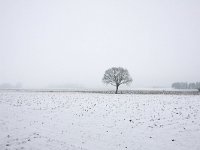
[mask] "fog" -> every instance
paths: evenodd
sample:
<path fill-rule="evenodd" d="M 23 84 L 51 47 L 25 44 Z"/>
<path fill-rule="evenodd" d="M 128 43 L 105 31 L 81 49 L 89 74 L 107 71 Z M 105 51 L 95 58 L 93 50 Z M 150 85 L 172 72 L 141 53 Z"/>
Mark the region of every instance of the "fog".
<path fill-rule="evenodd" d="M 43 88 L 65 86 L 91 88 L 102 88 L 106 87 L 101 80 L 106 69 L 114 66 L 127 68 L 133 79 L 131 87 L 170 87 L 172 82 L 180 81 L 193 82 L 200 81 L 200 0 L 175 0 L 171 1 L 147 0 L 104 0 L 94 1 L 84 0 L 85 1 L 68 0 L 0 0 L 0 84 L 7 83 L 15 85 L 23 85 L 24 88 Z"/>

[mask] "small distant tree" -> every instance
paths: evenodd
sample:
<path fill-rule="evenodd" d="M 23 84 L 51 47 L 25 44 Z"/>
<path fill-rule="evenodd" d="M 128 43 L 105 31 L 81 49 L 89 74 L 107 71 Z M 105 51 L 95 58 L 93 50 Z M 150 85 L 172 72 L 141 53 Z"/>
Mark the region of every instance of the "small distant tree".
<path fill-rule="evenodd" d="M 200 92 L 200 82 L 196 82 L 196 87 L 199 92 Z"/>
<path fill-rule="evenodd" d="M 118 92 L 118 87 L 122 84 L 128 84 L 132 82 L 132 79 L 130 75 L 129 74 L 128 70 L 121 67 L 113 67 L 105 71 L 105 73 L 102 80 L 105 84 L 109 84 L 115 86 L 116 88 L 115 94 L 119 93 Z"/>

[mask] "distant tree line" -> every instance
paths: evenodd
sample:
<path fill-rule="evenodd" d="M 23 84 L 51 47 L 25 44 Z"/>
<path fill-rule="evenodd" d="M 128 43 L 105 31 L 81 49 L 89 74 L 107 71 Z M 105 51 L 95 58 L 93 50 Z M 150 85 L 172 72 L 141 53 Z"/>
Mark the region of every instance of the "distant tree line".
<path fill-rule="evenodd" d="M 179 89 L 200 89 L 200 82 L 193 83 L 181 82 L 176 82 L 172 84 L 172 88 Z"/>
<path fill-rule="evenodd" d="M 20 83 L 16 83 L 15 85 L 13 84 L 7 83 L 3 83 L 1 84 L 0 85 L 0 89 L 18 89 L 22 88 L 22 84 Z"/>

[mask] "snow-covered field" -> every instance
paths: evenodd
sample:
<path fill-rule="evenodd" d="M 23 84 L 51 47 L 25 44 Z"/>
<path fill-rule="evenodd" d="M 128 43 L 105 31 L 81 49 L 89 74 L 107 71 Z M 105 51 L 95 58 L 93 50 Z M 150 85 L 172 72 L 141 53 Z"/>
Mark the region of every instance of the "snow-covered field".
<path fill-rule="evenodd" d="M 57 92 L 10 92 L 2 91 L 0 94 L 0 150 L 30 149 L 37 150 L 95 150 L 121 150 L 125 149 L 134 150 L 200 150 L 200 95 L 153 95 L 128 95 L 124 94 L 120 95 L 108 94 L 104 94 Z"/>

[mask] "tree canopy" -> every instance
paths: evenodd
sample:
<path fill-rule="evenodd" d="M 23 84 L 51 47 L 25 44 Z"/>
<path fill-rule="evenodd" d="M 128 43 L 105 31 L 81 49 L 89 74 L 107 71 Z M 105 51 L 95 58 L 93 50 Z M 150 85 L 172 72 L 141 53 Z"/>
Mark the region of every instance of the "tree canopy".
<path fill-rule="evenodd" d="M 127 69 L 125 69 L 121 67 L 113 67 L 105 71 L 105 73 L 102 80 L 105 84 L 109 84 L 115 86 L 116 86 L 116 92 L 115 92 L 117 95 L 118 87 L 122 84 L 128 84 L 132 82 L 132 79 Z"/>

